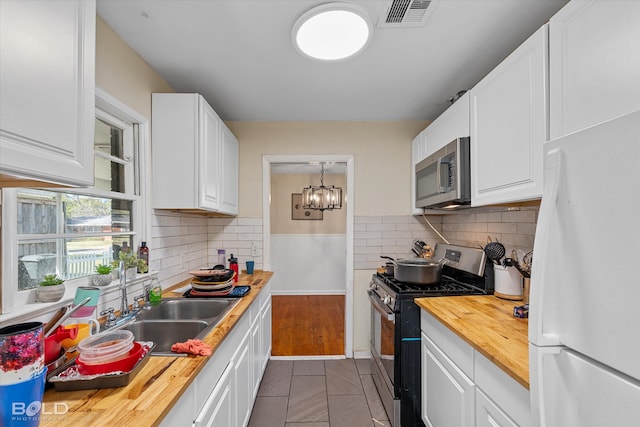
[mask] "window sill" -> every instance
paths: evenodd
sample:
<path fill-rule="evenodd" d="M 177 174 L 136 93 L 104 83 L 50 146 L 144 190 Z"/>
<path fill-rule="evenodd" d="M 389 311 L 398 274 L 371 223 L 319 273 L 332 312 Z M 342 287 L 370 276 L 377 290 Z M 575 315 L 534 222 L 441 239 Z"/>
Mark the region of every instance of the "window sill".
<path fill-rule="evenodd" d="M 6 322 L 12 324 L 33 321 L 47 322 L 55 311 L 62 307 L 72 305 L 77 287 L 93 286 L 89 275 L 89 278 L 89 283 L 86 283 L 86 277 L 84 281 L 79 279 L 74 283 L 66 282 L 65 294 L 61 300 L 54 302 L 47 303 L 35 302 L 30 302 L 21 306 L 17 307 L 12 311 L 8 313 L 0 314 L 0 322 L 4 327 Z M 138 274 L 135 279 L 127 280 L 127 287 L 156 278 L 158 273 L 157 271 L 152 271 L 142 274 Z M 110 285 L 99 287 L 103 292 L 115 290 L 119 287 L 119 280 L 113 280 Z"/>

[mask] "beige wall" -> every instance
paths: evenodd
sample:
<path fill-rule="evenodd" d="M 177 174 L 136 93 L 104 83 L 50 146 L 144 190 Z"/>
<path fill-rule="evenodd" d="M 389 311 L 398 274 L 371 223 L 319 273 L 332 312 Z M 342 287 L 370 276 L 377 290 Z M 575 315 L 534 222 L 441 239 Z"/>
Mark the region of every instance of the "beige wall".
<path fill-rule="evenodd" d="M 98 16 L 96 32 L 96 86 L 103 90 L 140 114 L 149 119 L 151 118 L 151 92 L 176 92 L 173 88 L 159 75 L 136 53 Z"/>
<path fill-rule="evenodd" d="M 323 212 L 322 220 L 292 220 L 292 193 L 301 193 L 303 188 L 312 185 L 320 185 L 320 174 L 273 174 L 271 178 L 271 233 L 276 234 L 346 234 L 346 211 L 344 201 L 342 209 Z M 345 175 L 324 175 L 324 184 L 339 187 L 345 190 L 346 184 Z"/>
<path fill-rule="evenodd" d="M 354 195 L 347 195 L 349 201 L 354 201 L 355 215 L 410 215 L 410 187 L 411 141 L 429 123 L 425 121 L 401 121 L 397 122 L 226 122 L 240 142 L 239 217 L 262 217 L 262 155 L 295 155 L 354 154 L 355 186 Z"/>

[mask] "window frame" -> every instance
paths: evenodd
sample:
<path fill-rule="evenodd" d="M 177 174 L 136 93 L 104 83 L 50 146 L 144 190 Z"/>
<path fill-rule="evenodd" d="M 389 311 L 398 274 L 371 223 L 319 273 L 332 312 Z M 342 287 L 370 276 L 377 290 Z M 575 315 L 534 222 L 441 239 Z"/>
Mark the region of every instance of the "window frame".
<path fill-rule="evenodd" d="M 94 188 L 66 188 L 62 190 L 51 188 L 41 188 L 47 191 L 57 191 L 109 198 L 117 198 L 132 201 L 132 232 L 117 233 L 133 235 L 133 244 L 135 248 L 143 241 L 147 241 L 150 235 L 148 217 L 150 210 L 148 184 L 150 177 L 150 157 L 149 120 L 99 88 L 96 88 L 94 118 L 113 123 L 124 123 L 133 127 L 131 152 L 124 151 L 124 156 L 131 156 L 135 164 L 130 173 L 125 171 L 125 193 L 107 191 Z M 2 276 L 0 317 L 4 318 L 9 313 L 21 314 L 52 306 L 70 304 L 78 286 L 90 285 L 91 275 L 65 281 L 66 289 L 63 299 L 55 303 L 35 303 L 35 288 L 23 291 L 17 290 L 18 276 L 17 197 L 18 188 L 4 188 L 0 194 L 0 208 L 2 215 L 2 252 L 1 257 L 2 265 L 1 272 Z M 91 141 L 92 150 L 95 141 Z"/>

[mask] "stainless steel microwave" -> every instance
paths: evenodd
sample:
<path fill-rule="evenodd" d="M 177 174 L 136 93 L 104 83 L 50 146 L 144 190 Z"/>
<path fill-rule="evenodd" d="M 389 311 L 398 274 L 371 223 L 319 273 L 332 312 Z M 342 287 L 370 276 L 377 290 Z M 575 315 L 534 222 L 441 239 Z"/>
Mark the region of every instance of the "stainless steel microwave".
<path fill-rule="evenodd" d="M 454 208 L 469 205 L 471 200 L 470 167 L 470 137 L 461 137 L 449 143 L 445 146 L 417 164 L 415 168 L 415 206 L 419 208 Z"/>

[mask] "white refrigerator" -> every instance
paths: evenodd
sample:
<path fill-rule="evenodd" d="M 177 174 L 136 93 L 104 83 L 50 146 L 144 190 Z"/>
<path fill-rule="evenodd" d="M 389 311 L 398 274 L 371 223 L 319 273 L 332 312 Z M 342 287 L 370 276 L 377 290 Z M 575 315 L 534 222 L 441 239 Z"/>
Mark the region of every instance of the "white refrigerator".
<path fill-rule="evenodd" d="M 623 427 L 640 426 L 640 111 L 638 111 L 546 143 L 544 147 L 544 190 L 537 227 L 532 269 L 529 320 L 530 392 L 534 425 L 553 427 Z"/>

